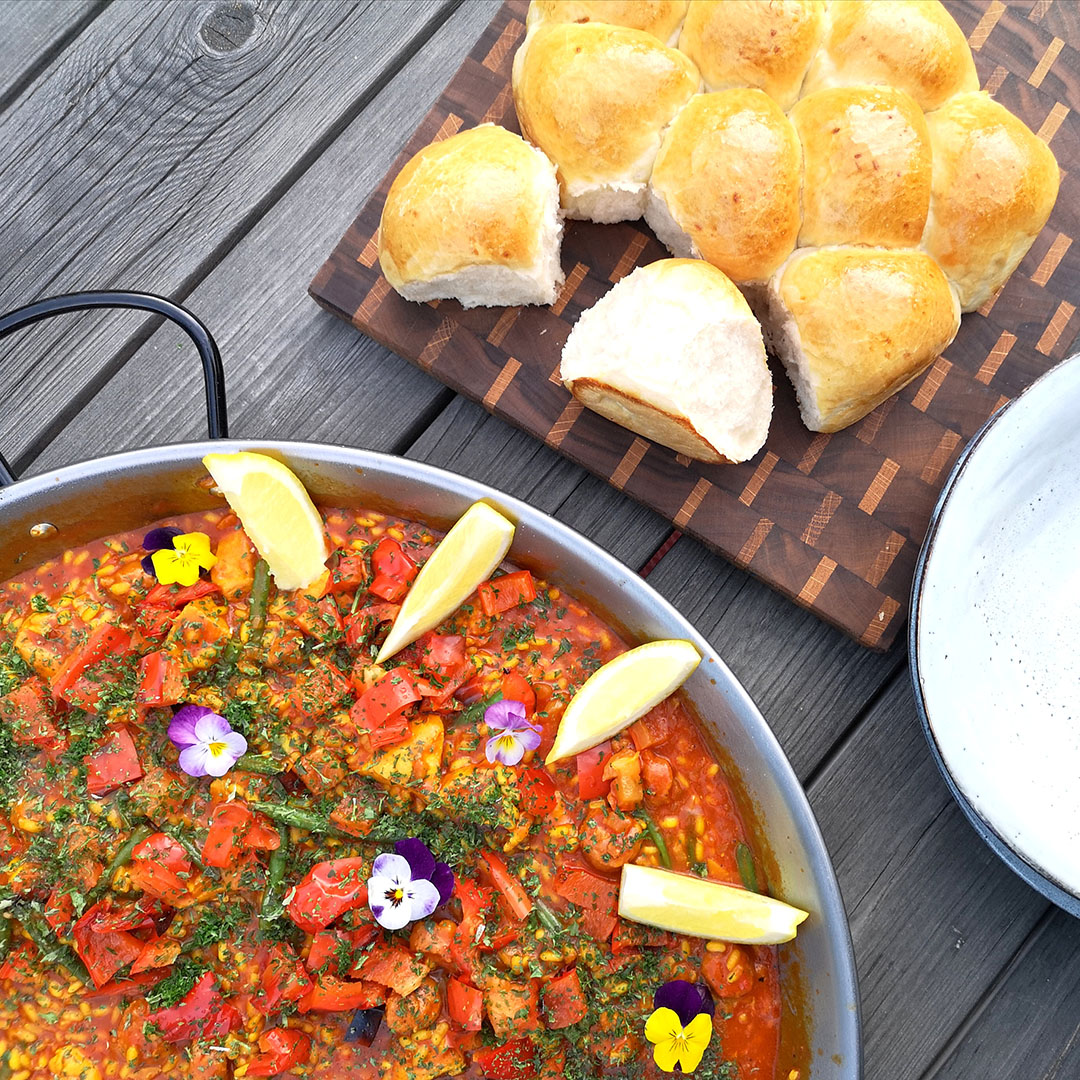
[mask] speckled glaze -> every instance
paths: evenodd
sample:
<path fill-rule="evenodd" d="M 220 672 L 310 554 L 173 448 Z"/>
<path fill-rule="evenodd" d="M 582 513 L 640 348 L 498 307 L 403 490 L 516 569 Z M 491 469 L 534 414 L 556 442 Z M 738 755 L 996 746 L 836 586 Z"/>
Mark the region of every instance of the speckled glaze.
<path fill-rule="evenodd" d="M 1080 630 L 1080 562 L 1077 556 L 1076 528 L 1080 515 L 1080 354 L 1060 364 L 994 417 L 967 448 L 944 489 L 921 553 L 914 590 L 910 635 L 914 687 L 927 737 L 954 794 L 982 837 L 1026 881 L 1068 912 L 1080 916 L 1080 662 L 1075 644 Z"/>

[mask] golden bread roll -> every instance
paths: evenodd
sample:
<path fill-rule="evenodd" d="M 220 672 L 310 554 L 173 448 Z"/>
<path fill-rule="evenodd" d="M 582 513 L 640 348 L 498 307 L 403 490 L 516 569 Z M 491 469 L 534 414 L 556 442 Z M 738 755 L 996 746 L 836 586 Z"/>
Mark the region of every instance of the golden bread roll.
<path fill-rule="evenodd" d="M 687 10 L 688 0 L 531 0 L 525 25 L 530 29 L 541 22 L 600 22 L 632 28 L 650 33 L 667 45 L 675 45 Z"/>
<path fill-rule="evenodd" d="M 803 421 L 812 431 L 835 432 L 857 421 L 923 371 L 954 339 L 961 316 L 955 295 L 939 265 L 922 252 L 850 247 L 799 249 L 775 275 L 769 286 L 765 323 L 770 349 L 781 359 L 795 387 Z"/>
<path fill-rule="evenodd" d="M 708 90 L 722 90 L 737 87 L 753 87 L 764 90 L 786 111 L 795 102 L 812 58 L 822 39 L 825 6 L 822 0 L 692 0 L 679 40 L 679 48 L 695 62 Z"/>
<path fill-rule="evenodd" d="M 802 197 L 803 219 L 798 241 L 801 246 L 821 246 L 853 243 L 889 247 L 917 247 L 927 219 L 931 186 L 931 145 L 924 114 L 912 98 L 902 91 L 883 87 L 847 87 L 819 91 L 801 99 L 789 113 L 802 145 L 804 168 Z"/>
<path fill-rule="evenodd" d="M 379 262 L 387 281 L 406 299 L 420 301 L 453 297 L 466 306 L 553 303 L 564 279 L 559 258 L 562 233 L 555 168 L 541 152 L 503 127 L 486 123 L 425 147 L 407 162 L 392 184 L 383 209 L 379 232 Z"/>
<path fill-rule="evenodd" d="M 932 200 L 922 245 L 939 263 L 956 288 L 963 311 L 976 310 L 1008 279 L 1044 226 L 1057 198 L 1060 171 L 1049 147 L 1010 112 L 981 92 L 957 95 L 942 108 L 927 117 L 933 153 Z"/>
<path fill-rule="evenodd" d="M 753 456 L 765 442 L 772 411 L 772 387 L 760 327 L 736 286 L 721 271 L 699 260 L 661 260 L 633 271 L 578 319 L 564 347 L 560 372 L 565 385 L 584 405 L 645 437 L 698 460 L 717 463 L 743 461 Z"/>
<path fill-rule="evenodd" d="M 643 212 L 647 182 L 664 127 L 701 86 L 697 70 L 683 54 L 660 44 L 654 36 L 642 31 L 596 23 L 541 23 L 531 31 L 513 59 L 513 92 L 518 118 L 525 136 L 548 155 L 558 168 L 563 206 L 568 217 L 607 222 L 637 219 Z"/>
<path fill-rule="evenodd" d="M 954 94 L 978 89 L 978 78 L 970 49 L 961 29 L 939 0 L 835 0 L 828 6 L 824 41 L 810 65 L 801 91 L 804 96 L 819 90 L 838 86 L 884 84 L 904 90 L 927 112 L 939 107 Z"/>
<path fill-rule="evenodd" d="M 772 99 L 758 89 L 737 89 L 694 96 L 667 130 L 651 176 L 645 214 L 647 222 L 674 255 L 702 257 L 739 283 L 765 281 L 794 249 L 800 226 L 799 199 L 801 159 L 799 142 L 792 124 Z"/>

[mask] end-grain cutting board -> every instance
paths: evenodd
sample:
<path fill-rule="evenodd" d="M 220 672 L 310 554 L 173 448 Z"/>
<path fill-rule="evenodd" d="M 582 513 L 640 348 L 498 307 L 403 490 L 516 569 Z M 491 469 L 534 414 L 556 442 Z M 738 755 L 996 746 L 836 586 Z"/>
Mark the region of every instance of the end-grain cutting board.
<path fill-rule="evenodd" d="M 563 388 L 556 375 L 563 343 L 580 313 L 635 267 L 668 254 L 642 222 L 610 226 L 568 222 L 563 250 L 566 285 L 553 306 L 463 311 L 456 302 L 410 303 L 398 297 L 378 271 L 376 232 L 386 192 L 402 164 L 423 145 L 488 120 L 518 131 L 509 81 L 513 54 L 524 35 L 525 0 L 513 0 L 502 8 L 310 286 L 319 303 L 453 388 L 542 440 L 870 647 L 886 649 L 903 625 L 915 560 L 939 490 L 960 450 L 990 415 L 1066 354 L 1080 329 L 1080 243 L 1075 243 L 1080 216 L 1080 3 L 1031 0 L 1009 5 L 966 0 L 948 5 L 972 45 L 982 85 L 1050 144 L 1062 168 L 1061 193 L 1048 225 L 1005 288 L 978 312 L 964 316 L 956 342 L 923 375 L 856 425 L 834 435 L 812 434 L 801 425 L 789 382 L 775 367 L 776 409 L 766 447 L 751 461 L 740 466 L 711 466 L 689 461 L 584 409 Z"/>

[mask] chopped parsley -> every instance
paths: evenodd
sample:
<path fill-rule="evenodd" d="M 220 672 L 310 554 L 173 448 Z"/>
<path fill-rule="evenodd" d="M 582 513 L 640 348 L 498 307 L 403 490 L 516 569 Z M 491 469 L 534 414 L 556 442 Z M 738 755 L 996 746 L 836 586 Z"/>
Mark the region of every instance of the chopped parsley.
<path fill-rule="evenodd" d="M 174 963 L 172 973 L 146 992 L 146 1001 L 152 1011 L 174 1006 L 184 998 L 208 969 L 187 957 L 181 957 Z"/>

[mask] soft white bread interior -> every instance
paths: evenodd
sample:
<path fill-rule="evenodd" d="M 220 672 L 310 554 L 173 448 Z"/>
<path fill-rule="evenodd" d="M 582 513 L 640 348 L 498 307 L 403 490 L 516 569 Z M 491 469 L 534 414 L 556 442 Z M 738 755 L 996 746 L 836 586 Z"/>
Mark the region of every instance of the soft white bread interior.
<path fill-rule="evenodd" d="M 799 238 L 800 247 L 851 244 L 892 247 L 916 247 L 920 241 L 927 218 L 931 186 L 931 151 L 926 119 L 914 99 L 902 91 L 884 87 L 846 87 L 819 91 L 801 99 L 788 114 L 801 140 L 804 167 L 802 196 L 803 218 Z"/>
<path fill-rule="evenodd" d="M 801 150 L 795 129 L 776 103 L 758 89 L 737 89 L 697 95 L 685 106 L 667 130 L 650 179 L 645 219 L 674 255 L 704 258 L 740 284 L 766 280 L 795 247 L 800 225 Z"/>
<path fill-rule="evenodd" d="M 586 406 L 643 436 L 697 460 L 716 463 L 747 461 L 765 444 L 772 412 L 772 387 L 760 327 L 736 286 L 721 271 L 699 260 L 670 259 L 639 267 L 579 317 L 562 353 L 561 376 L 568 389 Z"/>
<path fill-rule="evenodd" d="M 643 31 L 591 22 L 587 23 L 540 23 L 529 34 L 515 56 L 512 77 L 514 99 L 521 128 L 526 137 L 548 155 L 558 168 L 563 209 L 568 217 L 607 222 L 637 219 L 643 213 L 647 181 L 666 125 L 700 87 L 700 77 L 690 59 Z"/>
<path fill-rule="evenodd" d="M 598 22 L 627 27 L 648 32 L 667 45 L 675 46 L 687 11 L 689 0 L 531 0 L 525 25 L 530 29 L 541 22 Z"/>
<path fill-rule="evenodd" d="M 560 262 L 562 227 L 556 169 L 543 153 L 503 127 L 486 123 L 425 147 L 406 163 L 392 184 L 383 209 L 379 233 L 379 260 L 385 278 L 408 300 L 457 299 L 466 307 L 553 303 L 564 278 Z"/>
<path fill-rule="evenodd" d="M 952 342 L 961 321 L 957 299 L 940 267 L 923 252 L 849 247 L 797 250 L 770 282 L 763 322 L 771 351 L 780 358 L 795 387 L 803 421 L 812 431 L 835 432 L 857 421 L 923 371 Z"/>
<path fill-rule="evenodd" d="M 937 260 L 957 289 L 963 311 L 976 310 L 1009 278 L 1047 221 L 1058 194 L 1060 173 L 1052 150 L 1023 123 L 983 92 L 958 95 L 927 118 L 933 153 L 932 199 L 922 247 Z"/>
<path fill-rule="evenodd" d="M 679 46 L 697 65 L 707 89 L 715 91 L 738 87 L 754 87 L 765 91 L 786 111 L 796 99 L 812 58 L 822 39 L 825 6 L 822 0 L 709 0 L 692 0 L 679 40 Z"/>
<path fill-rule="evenodd" d="M 970 48 L 960 27 L 938 0 L 836 0 L 828 6 L 823 44 L 813 58 L 802 87 L 803 96 L 822 89 L 839 86 L 881 84 L 903 89 L 927 112 L 939 107 L 954 94 L 978 89 L 978 78 Z"/>

